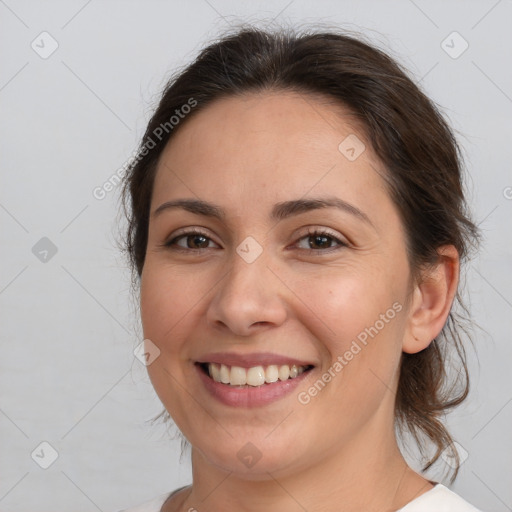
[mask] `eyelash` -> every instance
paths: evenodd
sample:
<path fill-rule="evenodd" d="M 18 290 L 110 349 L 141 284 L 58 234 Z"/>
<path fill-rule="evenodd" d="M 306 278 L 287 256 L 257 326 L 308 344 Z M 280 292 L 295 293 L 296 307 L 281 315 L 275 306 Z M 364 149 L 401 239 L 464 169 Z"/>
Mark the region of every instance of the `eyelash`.
<path fill-rule="evenodd" d="M 323 255 L 323 254 L 338 250 L 349 246 L 349 244 L 340 240 L 330 232 L 324 229 L 320 229 L 308 228 L 307 233 L 301 236 L 297 241 L 313 237 L 326 237 L 337 243 L 338 246 L 326 248 L 327 249 L 307 249 L 301 248 L 298 250 L 309 252 L 319 256 Z M 186 248 L 175 245 L 178 240 L 192 236 L 201 236 L 211 241 L 214 241 L 205 233 L 196 229 L 192 229 L 181 234 L 162 244 L 163 247 L 180 252 L 194 252 L 199 253 L 207 250 L 211 248 L 200 248 L 196 249 L 190 248 Z"/>

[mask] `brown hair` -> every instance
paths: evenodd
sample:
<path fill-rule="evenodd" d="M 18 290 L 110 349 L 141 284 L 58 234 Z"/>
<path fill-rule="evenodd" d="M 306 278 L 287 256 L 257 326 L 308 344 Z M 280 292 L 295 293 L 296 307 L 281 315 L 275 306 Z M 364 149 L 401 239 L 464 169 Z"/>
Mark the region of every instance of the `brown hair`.
<path fill-rule="evenodd" d="M 137 281 L 141 274 L 145 258 L 152 187 L 159 157 L 173 133 L 216 99 L 250 92 L 291 91 L 327 96 L 350 110 L 359 120 L 365 135 L 386 169 L 384 176 L 405 228 L 409 260 L 414 278 L 419 279 L 421 269 L 439 260 L 438 250 L 442 245 L 451 244 L 457 249 L 462 262 L 467 257 L 469 248 L 478 241 L 478 230 L 470 219 L 465 206 L 462 178 L 462 156 L 454 135 L 436 107 L 393 59 L 364 40 L 335 30 L 298 32 L 290 29 L 262 30 L 249 27 L 238 29 L 202 50 L 194 62 L 170 80 L 142 139 L 138 156 L 129 168 L 124 190 L 124 204 L 128 219 L 126 248 Z M 446 448 L 456 461 L 452 482 L 458 473 L 459 459 L 451 436 L 441 421 L 441 416 L 466 398 L 469 391 L 469 378 L 462 335 L 467 333 L 464 323 L 465 317 L 452 309 L 442 332 L 426 349 L 414 354 L 402 353 L 399 382 L 395 405 L 396 426 L 401 434 L 407 429 L 413 436 L 423 457 L 425 453 L 421 437 L 425 437 L 433 443 L 436 451 L 425 463 L 423 470 L 428 469 Z M 168 122 L 184 105 L 191 104 L 191 99 L 197 103 L 185 119 L 173 127 Z M 454 305 L 462 306 L 461 312 L 467 314 L 458 291 Z M 454 356 L 460 360 L 453 367 L 449 359 Z M 455 379 L 449 372 L 455 367 Z"/>

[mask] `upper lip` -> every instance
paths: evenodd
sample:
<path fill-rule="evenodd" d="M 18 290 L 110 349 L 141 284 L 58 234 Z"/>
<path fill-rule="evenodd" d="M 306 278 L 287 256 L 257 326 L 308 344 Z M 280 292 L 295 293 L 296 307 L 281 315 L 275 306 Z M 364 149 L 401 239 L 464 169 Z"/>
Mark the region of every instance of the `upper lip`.
<path fill-rule="evenodd" d="M 223 364 L 227 366 L 235 366 L 247 368 L 258 366 L 281 365 L 313 366 L 313 363 L 288 356 L 271 353 L 267 352 L 263 353 L 256 353 L 240 354 L 229 352 L 218 352 L 204 355 L 196 361 L 198 364 L 211 363 Z"/>

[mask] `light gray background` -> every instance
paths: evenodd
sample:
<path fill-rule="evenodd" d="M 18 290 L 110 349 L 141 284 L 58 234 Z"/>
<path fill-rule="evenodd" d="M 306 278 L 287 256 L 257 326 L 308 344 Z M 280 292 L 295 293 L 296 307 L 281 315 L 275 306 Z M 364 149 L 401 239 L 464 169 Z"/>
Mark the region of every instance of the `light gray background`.
<path fill-rule="evenodd" d="M 453 489 L 485 511 L 512 511 L 512 408 L 510 318 L 512 312 L 511 241 L 512 178 L 511 174 L 512 54 L 512 1 L 295 1 L 236 2 L 224 0 L 160 1 L 37 1 L 0 0 L 0 72 L 1 238 L 0 301 L 2 345 L 0 364 L 0 511 L 115 511 L 191 482 L 189 463 L 179 464 L 179 442 L 167 440 L 164 426 L 151 427 L 146 421 L 162 410 L 143 367 L 133 356 L 133 349 L 141 340 L 130 289 L 129 273 L 115 243 L 118 230 L 118 191 L 99 201 L 91 194 L 124 164 L 134 150 L 169 72 L 189 62 L 206 42 L 234 22 L 266 19 L 293 24 L 319 21 L 360 29 L 397 56 L 447 114 L 460 136 L 471 175 L 470 201 L 485 238 L 481 253 L 469 267 L 468 282 L 474 319 L 483 329 L 475 334 L 477 356 L 470 350 L 473 385 L 468 403 L 448 418 L 453 434 L 468 455 Z M 456 59 L 447 54 L 441 43 L 456 30 L 470 46 Z M 42 237 L 48 237 L 59 251 L 43 263 L 31 250 Z M 44 470 L 33 459 L 47 462 L 51 449 L 38 446 L 45 440 L 59 453 L 56 462 Z M 58 49 L 45 60 L 31 48 L 32 41 L 40 53 L 52 48 L 45 30 L 58 42 Z M 452 38 L 445 43 L 457 54 L 464 41 Z M 439 480 L 445 462 L 439 463 L 429 476 Z"/>

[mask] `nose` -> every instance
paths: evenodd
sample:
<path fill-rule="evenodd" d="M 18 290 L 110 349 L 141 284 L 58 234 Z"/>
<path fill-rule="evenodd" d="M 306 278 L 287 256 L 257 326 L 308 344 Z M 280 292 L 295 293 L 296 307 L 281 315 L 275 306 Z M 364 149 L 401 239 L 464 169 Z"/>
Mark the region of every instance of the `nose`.
<path fill-rule="evenodd" d="M 221 279 L 207 310 L 207 322 L 215 328 L 227 330 L 236 335 L 247 336 L 272 327 L 277 327 L 285 322 L 287 314 L 283 285 L 273 272 L 267 266 L 267 259 L 262 255 L 255 261 L 248 263 L 235 252 L 230 263 L 230 268 L 225 277 Z"/>

